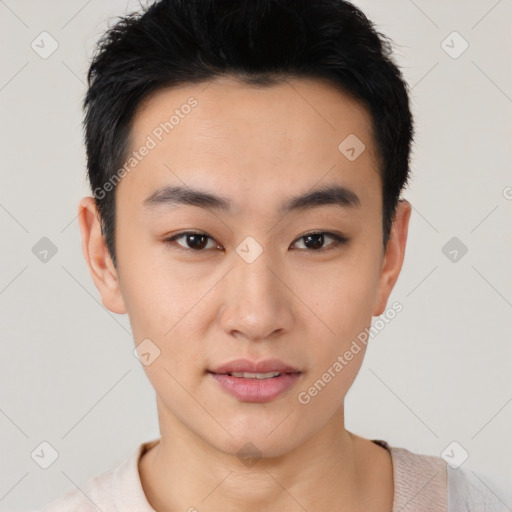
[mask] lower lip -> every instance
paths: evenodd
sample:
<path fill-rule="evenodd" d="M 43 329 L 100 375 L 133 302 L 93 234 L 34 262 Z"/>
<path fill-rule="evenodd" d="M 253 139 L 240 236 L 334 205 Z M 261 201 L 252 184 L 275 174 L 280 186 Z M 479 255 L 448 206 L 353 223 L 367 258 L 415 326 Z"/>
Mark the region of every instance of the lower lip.
<path fill-rule="evenodd" d="M 283 374 L 278 377 L 263 379 L 236 377 L 223 374 L 219 374 L 209 373 L 228 393 L 242 401 L 247 402 L 261 403 L 270 401 L 276 398 L 294 386 L 301 375 L 300 373 L 287 374 Z"/>

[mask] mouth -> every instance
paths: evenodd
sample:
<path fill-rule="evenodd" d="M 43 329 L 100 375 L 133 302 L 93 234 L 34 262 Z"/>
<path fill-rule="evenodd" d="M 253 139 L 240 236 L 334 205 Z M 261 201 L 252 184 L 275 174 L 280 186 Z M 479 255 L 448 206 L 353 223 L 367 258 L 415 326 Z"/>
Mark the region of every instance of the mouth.
<path fill-rule="evenodd" d="M 209 373 L 224 375 L 228 375 L 240 378 L 253 378 L 260 379 L 275 378 L 285 374 L 292 374 L 301 373 L 299 369 L 295 367 L 285 363 L 278 359 L 269 359 L 258 361 L 258 362 L 246 359 L 236 359 L 220 365 L 208 370 Z"/>
<path fill-rule="evenodd" d="M 260 380 L 277 378 L 283 375 L 293 375 L 302 373 L 298 371 L 290 372 L 270 372 L 262 373 L 240 372 L 234 372 L 218 373 L 209 371 L 207 372 L 216 375 L 225 375 L 238 378 L 251 379 L 260 379 Z"/>
<path fill-rule="evenodd" d="M 296 385 L 303 372 L 278 360 L 267 360 L 257 363 L 242 359 L 238 359 L 206 372 L 220 385 L 220 389 L 242 402 L 262 403 L 271 401 L 284 394 Z"/>

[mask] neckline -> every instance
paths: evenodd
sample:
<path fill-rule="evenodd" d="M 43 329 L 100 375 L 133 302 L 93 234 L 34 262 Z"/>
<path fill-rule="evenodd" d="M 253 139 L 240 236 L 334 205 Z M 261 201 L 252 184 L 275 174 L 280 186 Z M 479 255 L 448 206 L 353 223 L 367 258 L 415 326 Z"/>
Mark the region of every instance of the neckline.
<path fill-rule="evenodd" d="M 146 496 L 143 488 L 139 471 L 139 463 L 142 456 L 160 442 L 160 438 L 141 443 L 132 453 L 132 457 L 124 464 L 119 467 L 115 475 L 115 500 L 119 510 L 136 510 L 139 512 L 157 512 L 151 506 Z M 393 472 L 393 495 L 392 512 L 395 512 L 395 507 L 397 502 L 396 469 L 392 448 L 385 440 L 377 439 L 371 439 L 372 442 L 386 449 L 390 453 Z M 136 487 L 135 496 L 131 495 L 128 500 L 124 493 L 124 489 Z"/>
<path fill-rule="evenodd" d="M 376 439 L 372 439 L 371 441 L 376 444 L 381 446 L 386 449 L 391 453 L 391 448 L 389 444 L 384 440 Z"/>

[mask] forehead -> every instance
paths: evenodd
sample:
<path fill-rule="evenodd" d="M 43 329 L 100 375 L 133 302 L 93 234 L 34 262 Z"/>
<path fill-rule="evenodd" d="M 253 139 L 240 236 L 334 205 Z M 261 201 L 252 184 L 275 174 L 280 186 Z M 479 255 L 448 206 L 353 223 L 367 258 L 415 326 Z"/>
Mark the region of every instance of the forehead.
<path fill-rule="evenodd" d="M 354 190 L 363 202 L 380 193 L 380 183 L 370 115 L 363 106 L 329 83 L 308 79 L 288 79 L 285 83 L 265 87 L 248 85 L 232 79 L 222 78 L 211 82 L 163 89 L 151 95 L 141 103 L 133 119 L 130 140 L 130 152 L 139 152 L 136 163 L 119 183 L 119 188 L 129 189 L 130 197 L 140 203 L 157 189 L 169 184 L 222 191 L 222 195 L 234 198 L 243 197 L 244 203 L 235 204 L 235 211 L 244 208 L 256 208 L 271 195 L 285 197 L 287 190 L 301 192 L 316 185 L 338 183 Z"/>

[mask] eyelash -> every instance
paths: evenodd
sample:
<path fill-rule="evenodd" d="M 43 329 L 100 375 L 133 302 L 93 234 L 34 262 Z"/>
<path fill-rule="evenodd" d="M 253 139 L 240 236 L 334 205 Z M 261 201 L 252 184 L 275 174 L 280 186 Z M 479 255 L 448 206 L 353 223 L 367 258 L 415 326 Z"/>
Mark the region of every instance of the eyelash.
<path fill-rule="evenodd" d="M 335 233 L 319 231 L 313 231 L 298 238 L 296 241 L 302 240 L 308 236 L 315 235 L 326 235 L 334 240 L 334 242 L 325 248 L 320 250 L 306 249 L 300 249 L 298 250 L 314 253 L 324 253 L 347 243 L 349 239 L 340 235 L 335 234 Z M 196 231 L 184 231 L 169 237 L 171 238 L 164 239 L 164 243 L 169 244 L 173 244 L 178 239 L 188 235 L 196 235 L 205 236 L 210 239 L 213 240 L 207 233 Z M 174 244 L 177 251 L 187 253 L 194 252 L 196 253 L 205 252 L 206 249 L 197 249 L 185 248 Z"/>

